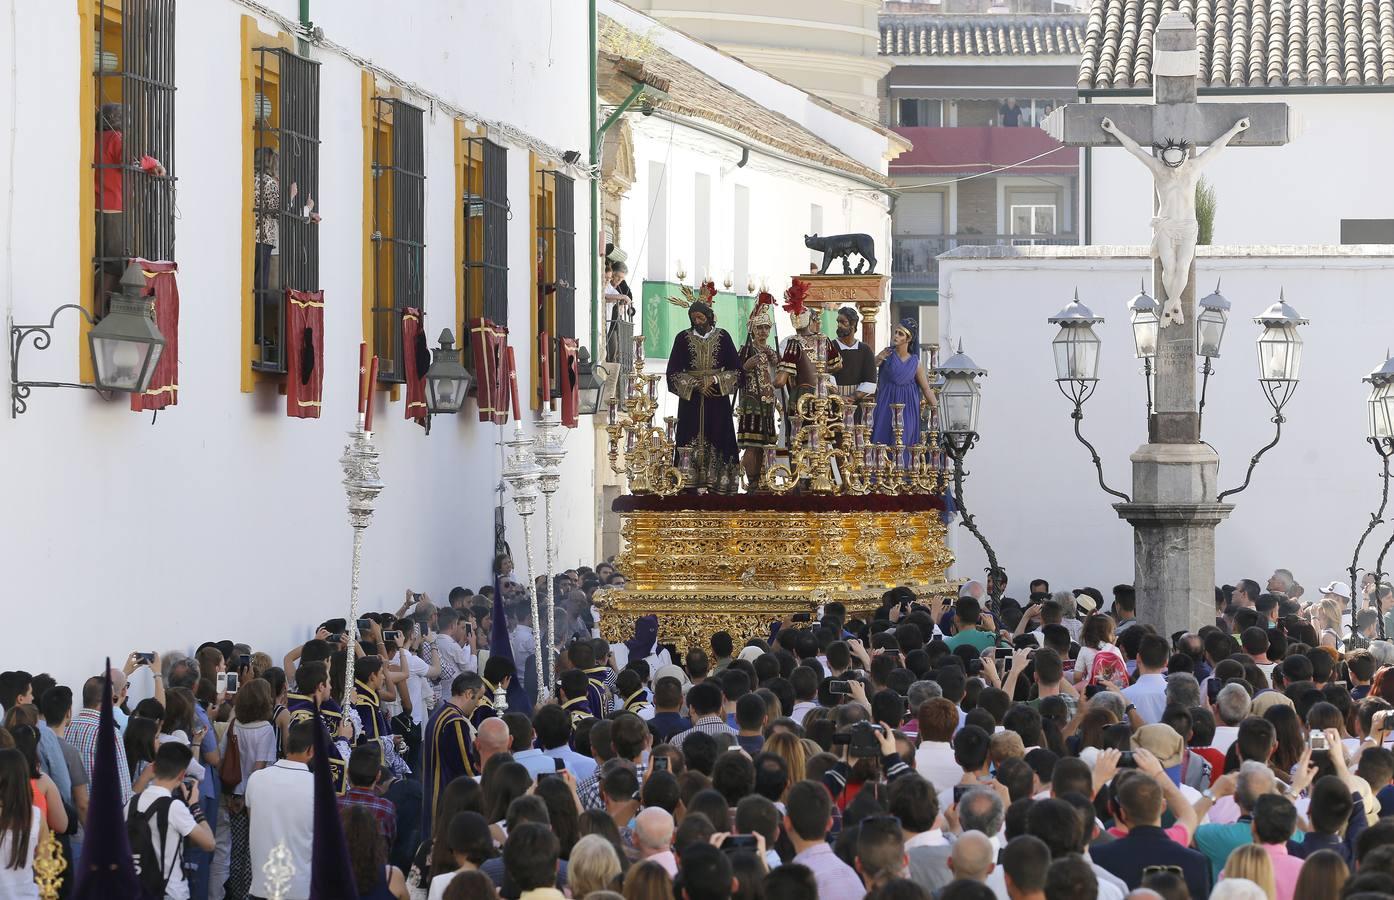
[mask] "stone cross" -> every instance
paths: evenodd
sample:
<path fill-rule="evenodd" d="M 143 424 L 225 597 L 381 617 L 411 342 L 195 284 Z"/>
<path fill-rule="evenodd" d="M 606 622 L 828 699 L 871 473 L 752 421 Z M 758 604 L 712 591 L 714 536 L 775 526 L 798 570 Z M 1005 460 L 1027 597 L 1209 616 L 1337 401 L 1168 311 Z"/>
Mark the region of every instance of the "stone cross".
<path fill-rule="evenodd" d="M 1194 188 L 1200 168 L 1226 145 L 1277 146 L 1289 142 L 1289 110 L 1285 103 L 1200 103 L 1196 100 L 1199 63 L 1195 27 L 1183 13 L 1166 13 L 1155 32 L 1152 64 L 1153 104 L 1071 104 L 1057 109 L 1042 124 L 1054 139 L 1075 147 L 1124 146 L 1142 159 L 1154 176 L 1157 203 L 1153 219 L 1154 296 L 1165 301 L 1155 367 L 1155 412 L 1149 425 L 1150 440 L 1161 443 L 1194 443 L 1200 440 L 1195 388 L 1196 362 L 1193 320 L 1195 304 L 1195 221 Z M 1151 146 L 1156 156 L 1149 156 L 1140 149 Z"/>
<path fill-rule="evenodd" d="M 1196 284 L 1194 257 L 1196 240 L 1195 187 L 1200 169 L 1227 145 L 1276 146 L 1289 142 L 1290 126 L 1287 105 L 1280 103 L 1197 103 L 1199 60 L 1194 26 L 1183 13 L 1167 13 L 1155 31 L 1152 62 L 1153 104 L 1070 104 L 1055 111 L 1042 124 L 1047 132 L 1066 145 L 1081 147 L 1121 145 L 1146 165 L 1153 177 L 1156 196 L 1152 219 L 1154 296 L 1165 300 L 1154 369 L 1155 410 L 1149 422 L 1149 441 L 1132 454 L 1133 484 L 1132 501 L 1114 505 L 1117 513 L 1134 527 L 1136 613 L 1167 637 L 1178 631 L 1194 631 L 1214 622 L 1215 528 L 1233 508 L 1216 500 L 1219 456 L 1200 440 L 1195 384 L 1197 368 L 1194 319 Z"/>

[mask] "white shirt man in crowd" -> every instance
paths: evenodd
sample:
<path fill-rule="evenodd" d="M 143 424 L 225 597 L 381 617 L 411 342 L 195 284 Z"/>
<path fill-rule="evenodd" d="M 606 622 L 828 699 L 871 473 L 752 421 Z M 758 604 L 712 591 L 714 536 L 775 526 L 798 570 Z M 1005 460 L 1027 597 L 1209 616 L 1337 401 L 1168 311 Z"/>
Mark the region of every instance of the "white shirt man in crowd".
<path fill-rule="evenodd" d="M 173 741 L 160 746 L 153 762 L 154 780 L 133 802 L 134 812 L 128 814 L 139 816 L 150 812 L 152 806 L 166 798 L 170 800 L 164 830 L 160 829 L 159 821 L 162 817 L 157 811 L 149 816 L 148 823 L 162 878 L 166 882 L 163 897 L 167 900 L 190 900 L 190 889 L 185 877 L 183 865 L 184 840 L 200 850 L 211 851 L 214 846 L 214 838 L 200 808 L 197 780 L 189 779 L 185 788 L 185 771 L 192 757 L 192 751 L 186 746 Z"/>
<path fill-rule="evenodd" d="M 633 839 L 641 858 L 658 864 L 663 867 L 670 877 L 675 877 L 677 873 L 677 862 L 671 846 L 675 825 L 671 814 L 659 807 L 648 807 L 640 812 L 634 820 Z"/>
<path fill-rule="evenodd" d="M 1169 647 L 1165 638 L 1148 634 L 1140 641 L 1137 660 L 1138 676 L 1133 684 L 1122 689 L 1124 696 L 1137 711 L 1144 723 L 1149 724 L 1160 722 L 1167 703 L 1166 695 L 1167 683 L 1164 673 L 1169 658 Z"/>
<path fill-rule="evenodd" d="M 313 840 L 314 782 L 310 767 L 314 752 L 314 729 L 320 726 L 313 719 L 294 724 L 290 729 L 285 758 L 252 774 L 248 780 L 245 801 L 250 814 L 250 856 L 252 860 L 266 860 L 277 845 L 283 843 L 290 853 L 294 874 L 283 896 L 285 900 L 309 900 Z M 264 899 L 271 895 L 271 887 L 261 865 L 253 865 L 251 896 Z"/>

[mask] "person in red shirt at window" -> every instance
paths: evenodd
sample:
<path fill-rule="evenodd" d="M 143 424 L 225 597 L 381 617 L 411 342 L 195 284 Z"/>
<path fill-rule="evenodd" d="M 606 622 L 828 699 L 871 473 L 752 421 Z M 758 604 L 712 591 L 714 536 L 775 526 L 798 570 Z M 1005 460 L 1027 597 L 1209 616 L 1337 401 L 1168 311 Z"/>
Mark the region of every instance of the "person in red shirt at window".
<path fill-rule="evenodd" d="M 118 102 L 101 105 L 97 119 L 94 152 L 94 179 L 97 239 L 98 276 L 94 284 L 94 311 L 99 319 L 105 314 L 107 297 L 119 280 L 126 263 L 126 247 L 119 217 L 123 210 L 123 179 L 126 167 L 122 126 L 123 108 Z M 160 161 L 144 154 L 133 166 L 157 177 L 165 177 L 167 173 Z"/>

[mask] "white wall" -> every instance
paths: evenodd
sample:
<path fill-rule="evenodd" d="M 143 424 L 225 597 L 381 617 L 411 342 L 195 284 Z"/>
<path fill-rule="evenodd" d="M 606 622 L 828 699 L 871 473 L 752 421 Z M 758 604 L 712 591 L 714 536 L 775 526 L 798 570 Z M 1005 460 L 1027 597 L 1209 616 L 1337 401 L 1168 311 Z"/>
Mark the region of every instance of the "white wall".
<path fill-rule="evenodd" d="M 1045 320 L 1068 303 L 1076 286 L 1083 302 L 1108 320 L 1096 329 L 1103 343 L 1099 390 L 1084 408 L 1083 433 L 1098 448 L 1110 486 L 1131 492 L 1129 454 L 1146 440 L 1144 382 L 1133 349 L 1125 306 L 1148 267 L 1142 247 L 1025 248 L 1040 257 L 1012 260 L 941 259 L 941 318 L 944 338 L 962 339 L 966 352 L 990 374 L 982 383 L 981 441 L 968 457 L 964 500 L 1011 576 L 1013 595 L 1021 597 L 1030 578 L 1045 577 L 1058 589 L 1133 581 L 1132 532 L 1097 485 L 1088 453 L 1074 438 L 1069 403 L 1055 388 L 1050 343 L 1057 330 Z M 1276 567 L 1291 568 L 1310 594 L 1330 580 L 1346 580 L 1354 545 L 1379 500 L 1379 461 L 1365 440 L 1365 386 L 1359 380 L 1384 361 L 1394 321 L 1394 249 L 1372 247 L 1338 248 L 1202 248 L 1197 277 L 1205 292 L 1222 276 L 1224 295 L 1234 304 L 1223 350 L 1209 385 L 1202 436 L 1221 453 L 1220 486 L 1224 491 L 1242 482 L 1249 457 L 1272 437 L 1271 411 L 1259 392 L 1254 342 L 1261 328 L 1250 321 L 1285 289 L 1287 300 L 1313 323 L 1305 328 L 1302 381 L 1287 408 L 1282 440 L 1259 464 L 1249 490 L 1228 499 L 1237 509 L 1217 530 L 1217 582 L 1265 578 Z M 985 559 L 975 538 L 958 526 L 959 577 L 980 577 Z M 1392 528 L 1386 524 L 1368 542 L 1361 563 L 1369 569 Z"/>
<path fill-rule="evenodd" d="M 239 23 L 245 8 L 228 0 L 179 6 L 177 25 L 177 257 L 182 305 L 180 403 L 157 419 L 131 413 L 124 397 L 107 403 L 90 392 L 34 390 L 26 415 L 0 418 L 0 605 L 10 622 L 45 621 L 0 653 L 0 667 L 49 672 L 71 683 L 135 648 L 189 650 L 205 639 L 234 638 L 279 655 L 325 617 L 347 614 L 350 539 L 338 460 L 354 415 L 356 353 L 361 336 L 362 131 L 359 68 L 335 53 L 316 49 L 321 71 L 321 281 L 326 294 L 325 416 L 318 420 L 289 420 L 273 387 L 240 394 L 241 117 Z M 315 20 L 332 40 L 465 109 L 509 123 L 560 149 L 586 148 L 587 76 L 584 5 L 536 0 L 460 7 L 442 0 L 391 11 L 364 0 L 315 4 Z M 92 183 L 78 151 L 79 127 L 92 113 L 76 108 L 80 75 L 78 18 L 66 2 L 13 4 L 0 19 L 0 41 L 15 61 L 0 68 L 0 164 L 7 175 L 4 267 L 0 277 L 6 311 L 19 323 L 44 322 L 58 304 L 79 302 L 78 191 Z M 364 548 L 363 599 L 366 609 L 395 608 L 408 585 L 441 601 L 455 583 L 476 588 L 489 579 L 500 429 L 480 423 L 472 400 L 460 417 L 437 417 L 429 437 L 380 393 L 375 420 L 385 488 Z M 432 343 L 455 309 L 453 122 L 438 109 L 427 117 L 427 327 Z M 591 423 L 585 419 L 569 444 L 559 508 L 560 561 L 568 567 L 593 560 L 595 528 Z M 532 240 L 527 212 L 528 152 L 509 146 L 510 310 L 523 384 L 528 378 L 527 331 Z M 23 351 L 21 378 L 76 381 L 76 320 L 67 313 L 49 351 Z M 577 279 L 589 284 L 587 183 L 577 180 Z M 588 291 L 578 290 L 577 330 L 589 344 Z M 523 538 L 509 503 L 509 540 L 523 569 Z M 281 0 L 275 8 L 294 16 L 296 3 Z M 539 567 L 543 529 L 533 528 Z"/>
<path fill-rule="evenodd" d="M 1206 179 L 1216 188 L 1218 204 L 1214 240 L 1216 244 L 1234 243 L 1339 244 L 1341 218 L 1389 218 L 1394 215 L 1394 183 L 1388 175 L 1389 148 L 1394 145 L 1394 93 L 1283 95 L 1275 93 L 1270 96 L 1202 97 L 1203 102 L 1288 102 L 1301 122 L 1296 139 L 1284 147 L 1229 147 L 1207 168 Z M 1150 240 L 1149 220 L 1135 211 L 1151 207 L 1151 179 L 1144 168 L 1119 147 L 1092 150 L 1093 202 L 1092 242 L 1098 244 L 1144 243 Z"/>

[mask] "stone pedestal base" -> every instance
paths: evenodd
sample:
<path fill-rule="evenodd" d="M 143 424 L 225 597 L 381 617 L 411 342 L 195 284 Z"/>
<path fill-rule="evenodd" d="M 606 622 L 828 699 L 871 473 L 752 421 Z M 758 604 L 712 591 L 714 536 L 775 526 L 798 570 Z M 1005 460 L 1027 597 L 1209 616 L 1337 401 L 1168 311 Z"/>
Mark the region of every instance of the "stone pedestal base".
<path fill-rule="evenodd" d="M 1215 502 L 1218 456 L 1206 444 L 1146 444 L 1133 454 L 1133 502 L 1114 505 L 1117 512 L 1135 528 L 1135 585 L 1137 593 L 1137 617 L 1168 638 L 1177 631 L 1194 631 L 1215 621 L 1215 557 L 1214 528 L 1233 510 L 1233 505 Z"/>

